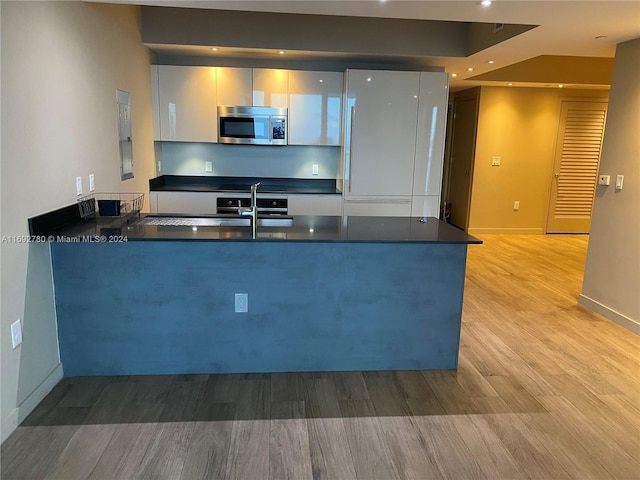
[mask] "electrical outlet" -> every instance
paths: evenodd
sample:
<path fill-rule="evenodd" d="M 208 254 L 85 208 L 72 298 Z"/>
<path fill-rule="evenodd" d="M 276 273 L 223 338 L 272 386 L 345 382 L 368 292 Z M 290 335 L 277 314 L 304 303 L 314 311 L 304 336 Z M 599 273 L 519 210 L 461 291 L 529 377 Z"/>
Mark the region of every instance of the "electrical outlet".
<path fill-rule="evenodd" d="M 77 196 L 83 195 L 82 194 L 82 177 L 76 177 L 76 192 Z"/>
<path fill-rule="evenodd" d="M 495 157 L 492 157 L 492 161 L 491 165 L 494 166 L 500 166 L 501 164 L 501 157 L 497 156 L 493 156 Z"/>
<path fill-rule="evenodd" d="M 518 201 L 514 201 L 513 208 L 514 211 L 518 211 L 520 207 L 520 202 Z"/>
<path fill-rule="evenodd" d="M 206 161 L 205 164 L 205 172 L 212 172 L 213 170 L 212 166 L 212 162 L 210 161 Z"/>
<path fill-rule="evenodd" d="M 610 185 L 610 175 L 599 175 L 598 184 L 602 186 L 606 186 Z"/>
<path fill-rule="evenodd" d="M 312 167 L 312 175 L 319 175 L 319 165 L 317 164 L 313 164 Z"/>
<path fill-rule="evenodd" d="M 95 191 L 95 178 L 94 174 L 90 174 L 89 177 L 89 191 L 91 192 Z"/>
<path fill-rule="evenodd" d="M 11 331 L 12 347 L 13 349 L 17 348 L 22 342 L 22 337 L 21 320 L 19 319 L 10 325 L 10 329 L 11 327 Z"/>
<path fill-rule="evenodd" d="M 248 312 L 248 293 L 236 293 L 235 296 L 235 312 L 238 313 L 243 313 Z"/>

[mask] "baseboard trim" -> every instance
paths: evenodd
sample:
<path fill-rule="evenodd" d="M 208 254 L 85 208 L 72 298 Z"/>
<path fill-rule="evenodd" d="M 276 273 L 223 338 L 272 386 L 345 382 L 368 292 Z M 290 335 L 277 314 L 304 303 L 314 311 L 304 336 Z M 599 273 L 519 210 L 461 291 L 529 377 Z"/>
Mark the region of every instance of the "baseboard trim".
<path fill-rule="evenodd" d="M 1 438 L 0 443 L 3 443 L 18 426 L 19 423 L 18 418 L 18 408 L 14 408 L 11 412 L 7 418 L 3 419 L 1 424 L 0 431 L 1 432 L 0 437 Z"/>
<path fill-rule="evenodd" d="M 23 421 L 58 383 L 63 377 L 63 368 L 60 362 L 52 371 L 18 407 L 18 420 L 20 424 Z"/>
<path fill-rule="evenodd" d="M 51 391 L 63 377 L 63 368 L 60 362 L 35 389 L 25 399 L 22 403 L 15 408 L 7 418 L 2 421 L 2 425 L 1 442 L 4 442 L 18 426 L 36 407 Z"/>
<path fill-rule="evenodd" d="M 545 233 L 544 228 L 468 228 L 467 233 L 471 235 L 480 234 L 512 234 L 535 235 L 540 235 Z"/>
<path fill-rule="evenodd" d="M 589 297 L 579 293 L 578 299 L 578 303 L 587 308 L 618 324 L 636 334 L 640 336 L 640 322 L 636 321 Z"/>

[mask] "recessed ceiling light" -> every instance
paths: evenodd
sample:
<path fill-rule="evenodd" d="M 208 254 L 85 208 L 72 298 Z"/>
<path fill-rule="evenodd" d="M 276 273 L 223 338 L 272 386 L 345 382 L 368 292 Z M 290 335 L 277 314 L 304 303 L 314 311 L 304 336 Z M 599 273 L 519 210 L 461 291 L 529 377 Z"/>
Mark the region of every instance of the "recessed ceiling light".
<path fill-rule="evenodd" d="M 467 70 L 468 71 L 470 72 L 474 70 L 473 67 L 468 67 Z"/>
<path fill-rule="evenodd" d="M 513 84 L 512 83 L 508 83 L 508 86 L 513 86 Z"/>
<path fill-rule="evenodd" d="M 493 64 L 494 64 L 494 60 L 490 60 L 486 63 Z"/>
<path fill-rule="evenodd" d="M 367 79 L 367 82 L 371 82 L 372 80 L 371 76 L 370 78 L 369 76 Z"/>
<path fill-rule="evenodd" d="M 558 86 L 559 88 L 563 88 L 564 85 L 563 84 L 559 84 Z"/>
<path fill-rule="evenodd" d="M 213 51 L 217 51 L 220 50 L 216 47 L 212 47 L 211 50 Z"/>
<path fill-rule="evenodd" d="M 278 53 L 281 55 L 284 55 L 285 53 L 285 51 L 284 50 L 280 50 Z"/>
<path fill-rule="evenodd" d="M 480 3 L 483 7 L 487 7 L 491 5 L 492 3 L 492 1 L 490 0 L 483 0 Z"/>
<path fill-rule="evenodd" d="M 325 81 L 322 79 L 320 79 L 319 82 L 322 83 Z"/>
<path fill-rule="evenodd" d="M 452 73 L 451 77 L 452 76 L 453 77 L 457 77 L 457 73 Z"/>

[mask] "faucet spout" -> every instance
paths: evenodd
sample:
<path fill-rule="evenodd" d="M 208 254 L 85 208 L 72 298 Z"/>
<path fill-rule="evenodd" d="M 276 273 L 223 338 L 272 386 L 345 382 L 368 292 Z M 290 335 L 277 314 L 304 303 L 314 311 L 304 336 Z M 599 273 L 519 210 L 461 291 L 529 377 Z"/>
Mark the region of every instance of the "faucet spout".
<path fill-rule="evenodd" d="M 257 182 L 251 185 L 251 201 L 252 205 L 250 205 L 254 208 L 257 208 L 257 189 L 261 182 Z"/>
<path fill-rule="evenodd" d="M 257 199 L 257 189 L 261 182 L 257 182 L 251 185 L 251 206 L 248 208 L 241 208 L 239 205 L 239 211 L 240 215 L 245 216 L 251 216 L 252 231 L 252 235 L 255 240 L 257 233 L 258 214 Z"/>

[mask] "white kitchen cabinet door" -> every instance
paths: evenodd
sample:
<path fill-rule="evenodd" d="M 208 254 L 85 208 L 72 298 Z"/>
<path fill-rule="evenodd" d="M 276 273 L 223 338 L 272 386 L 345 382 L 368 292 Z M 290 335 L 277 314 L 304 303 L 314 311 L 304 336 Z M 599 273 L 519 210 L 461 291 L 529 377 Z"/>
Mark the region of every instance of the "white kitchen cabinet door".
<path fill-rule="evenodd" d="M 433 217 L 440 218 L 440 195 L 429 195 L 427 196 L 413 196 L 412 199 L 411 216 L 416 217 Z"/>
<path fill-rule="evenodd" d="M 216 202 L 218 195 L 214 193 L 198 192 L 156 192 L 157 200 L 157 213 L 164 214 L 215 214 L 217 210 Z"/>
<path fill-rule="evenodd" d="M 253 69 L 253 106 L 262 106 L 282 108 L 288 108 L 288 97 L 289 71 L 280 69 Z"/>
<path fill-rule="evenodd" d="M 309 194 L 291 195 L 288 195 L 288 213 L 291 215 L 308 215 L 331 216 L 342 216 L 342 195 L 315 195 Z"/>
<path fill-rule="evenodd" d="M 150 192 L 149 197 L 149 213 L 154 214 L 158 213 L 158 194 L 155 192 Z"/>
<path fill-rule="evenodd" d="M 448 74 L 443 72 L 421 72 L 420 77 L 420 85 L 418 119 L 413 191 L 413 195 L 436 195 L 440 198 L 442 180 L 445 140 L 446 122 L 448 102 Z"/>
<path fill-rule="evenodd" d="M 151 65 L 151 82 L 152 104 L 152 115 L 153 129 L 154 141 L 161 141 L 160 116 L 159 82 L 158 65 Z"/>
<path fill-rule="evenodd" d="M 348 70 L 347 74 L 345 154 L 345 167 L 346 197 L 369 195 L 412 195 L 420 73 L 412 72 Z"/>
<path fill-rule="evenodd" d="M 289 106 L 289 137 L 288 144 L 293 145 L 340 145 L 341 141 L 342 96 L 343 84 L 343 73 L 339 72 L 293 71 L 289 72 L 288 102 Z"/>
<path fill-rule="evenodd" d="M 395 216 L 406 217 L 411 216 L 412 200 L 410 196 L 406 197 L 372 197 L 356 199 L 345 199 L 343 206 L 343 215 L 348 216 Z"/>
<path fill-rule="evenodd" d="M 160 126 L 161 136 L 161 141 L 208 142 L 217 142 L 217 102 L 216 67 L 195 67 L 158 65 Z"/>
<path fill-rule="evenodd" d="M 253 72 L 251 68 L 243 68 L 217 67 L 217 101 L 218 105 L 231 106 L 251 106 L 253 101 Z"/>

